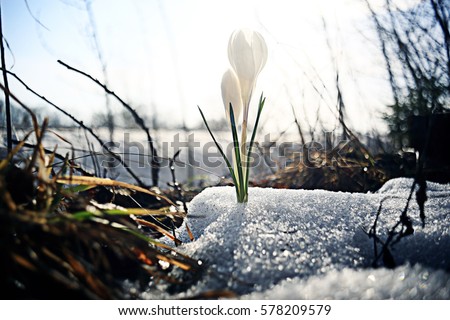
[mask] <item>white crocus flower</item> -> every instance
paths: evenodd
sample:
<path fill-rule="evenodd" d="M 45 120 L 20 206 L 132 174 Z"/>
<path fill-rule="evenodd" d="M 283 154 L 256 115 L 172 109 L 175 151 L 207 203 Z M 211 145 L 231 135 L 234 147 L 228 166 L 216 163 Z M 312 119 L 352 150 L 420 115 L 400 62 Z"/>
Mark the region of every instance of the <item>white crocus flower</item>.
<path fill-rule="evenodd" d="M 244 176 L 246 175 L 247 166 L 248 166 L 246 153 L 247 133 L 247 126 L 249 106 L 253 90 L 255 87 L 257 78 L 266 63 L 268 55 L 268 50 L 264 39 L 261 34 L 255 31 L 247 29 L 239 29 L 233 32 L 229 40 L 228 49 L 228 58 L 239 80 L 242 101 L 244 110 L 243 114 L 241 138 L 241 151 Z"/>
<path fill-rule="evenodd" d="M 248 110 L 253 90 L 256 84 L 256 80 L 259 74 L 265 65 L 268 55 L 267 45 L 260 33 L 247 29 L 239 29 L 233 32 L 229 40 L 228 49 L 228 58 L 239 80 L 241 91 L 241 95 L 244 108 L 244 122 L 248 116 Z"/>
<path fill-rule="evenodd" d="M 200 113 L 208 131 L 227 165 L 235 186 L 237 200 L 240 204 L 248 202 L 249 174 L 249 163 L 248 159 L 254 142 L 261 114 L 265 103 L 265 99 L 262 94 L 259 102 L 253 132 L 247 148 L 247 125 L 249 106 L 257 78 L 267 60 L 267 47 L 264 40 L 261 35 L 257 32 L 245 29 L 241 29 L 233 32 L 229 41 L 228 48 L 228 56 L 232 67 L 223 74 L 221 86 L 222 96 L 228 122 L 231 128 L 233 140 L 232 163 L 214 136 L 202 111 L 199 106 Z M 241 140 L 238 136 L 239 124 L 241 124 Z M 234 117 L 234 122 L 231 121 L 231 111 L 233 111 Z M 242 112 L 243 116 L 242 122 L 238 121 Z"/>
<path fill-rule="evenodd" d="M 232 69 L 228 69 L 224 74 L 222 78 L 221 88 L 222 96 L 228 122 L 230 122 L 230 103 L 232 104 L 235 122 L 238 123 L 242 108 L 241 90 L 239 81 L 235 73 Z"/>
<path fill-rule="evenodd" d="M 233 109 L 235 124 L 237 124 L 239 120 L 242 109 L 241 89 L 239 81 L 233 69 L 228 69 L 224 74 L 222 78 L 221 88 L 222 96 L 228 122 L 231 123 L 230 106 L 230 102 Z M 236 153 L 232 152 L 232 159 L 234 172 L 237 172 L 237 166 L 235 154 Z"/>

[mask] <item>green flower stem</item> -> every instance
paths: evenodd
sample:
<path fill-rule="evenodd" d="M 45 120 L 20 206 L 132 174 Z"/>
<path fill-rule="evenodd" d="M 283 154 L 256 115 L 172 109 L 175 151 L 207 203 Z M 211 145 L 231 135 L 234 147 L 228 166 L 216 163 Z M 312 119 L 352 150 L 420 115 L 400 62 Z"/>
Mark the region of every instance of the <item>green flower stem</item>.
<path fill-rule="evenodd" d="M 233 139 L 233 144 L 234 146 L 233 150 L 235 155 L 237 166 L 237 176 L 236 180 L 238 180 L 238 185 L 236 186 L 238 197 L 238 202 L 244 202 L 245 196 L 245 188 L 244 173 L 243 175 L 241 156 L 240 147 L 235 120 L 233 109 L 230 102 L 230 120 Z"/>
<path fill-rule="evenodd" d="M 263 98 L 263 92 L 260 97 L 259 102 L 258 110 L 256 119 L 251 138 L 249 147 L 247 153 L 246 161 L 244 165 L 246 169 L 246 173 L 244 181 L 245 181 L 245 185 L 244 187 L 246 191 L 244 192 L 248 193 L 248 183 L 249 177 L 248 160 L 250 157 L 256 135 L 257 129 L 259 124 L 260 116 L 262 112 L 265 102 L 265 98 Z"/>
<path fill-rule="evenodd" d="M 243 170 L 243 174 L 246 175 L 247 170 L 247 166 L 245 164 L 247 161 L 247 156 L 246 158 L 247 153 L 246 150 L 247 144 L 246 146 L 247 136 L 247 118 L 245 114 L 244 113 L 244 117 L 241 130 L 242 130 L 241 135 L 241 140 L 242 144 L 240 150 L 240 151 L 242 155 Z"/>
<path fill-rule="evenodd" d="M 208 132 L 209 132 L 221 155 L 224 159 L 229 170 L 232 178 L 235 185 L 237 185 L 237 181 L 235 175 L 235 173 L 231 164 L 223 151 L 221 147 L 218 143 L 209 127 L 209 126 L 205 117 L 200 107 L 198 105 L 198 108 L 201 114 L 203 120 L 207 128 Z"/>
<path fill-rule="evenodd" d="M 246 203 L 248 199 L 249 162 L 250 157 L 257 131 L 261 114 L 264 106 L 265 100 L 262 93 L 259 102 L 258 110 L 256 119 L 251 138 L 248 149 L 246 141 L 242 140 L 240 145 L 238 136 L 238 132 L 233 109 L 231 102 L 229 108 L 231 129 L 233 140 L 233 163 L 232 165 L 220 146 L 214 136 L 200 107 L 198 107 L 206 127 L 218 149 L 225 161 L 232 178 L 235 186 L 236 195 L 238 203 Z M 242 137 L 246 139 L 247 135 L 242 134 Z M 243 126 L 242 130 L 246 129 Z"/>

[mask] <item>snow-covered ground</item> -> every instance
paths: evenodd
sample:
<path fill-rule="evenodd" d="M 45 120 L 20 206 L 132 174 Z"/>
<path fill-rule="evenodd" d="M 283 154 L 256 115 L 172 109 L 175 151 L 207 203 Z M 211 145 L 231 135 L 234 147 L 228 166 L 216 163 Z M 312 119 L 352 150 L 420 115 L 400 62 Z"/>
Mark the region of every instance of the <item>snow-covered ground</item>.
<path fill-rule="evenodd" d="M 426 226 L 422 229 L 417 204 L 412 200 L 408 215 L 413 219 L 415 233 L 396 244 L 392 252 L 398 267 L 393 269 L 371 267 L 374 257 L 373 242 L 365 232 L 372 225 L 381 200 L 386 198 L 378 225 L 379 234 L 384 240 L 388 229 L 395 224 L 405 204 L 413 181 L 409 179 L 395 179 L 388 182 L 377 192 L 372 194 L 344 193 L 338 192 L 252 188 L 249 193 L 249 202 L 245 205 L 236 203 L 234 187 L 216 187 L 206 189 L 191 202 L 188 223 L 196 239 L 191 243 L 183 227 L 179 238 L 188 243 L 180 247 L 182 251 L 195 258 L 202 260 L 207 269 L 202 278 L 194 285 L 175 297 L 191 296 L 205 291 L 227 289 L 233 291 L 245 299 L 423 299 L 450 299 L 450 185 L 428 184 L 428 200 L 426 204 Z M 148 292 L 143 297 L 151 298 L 154 293 Z"/>

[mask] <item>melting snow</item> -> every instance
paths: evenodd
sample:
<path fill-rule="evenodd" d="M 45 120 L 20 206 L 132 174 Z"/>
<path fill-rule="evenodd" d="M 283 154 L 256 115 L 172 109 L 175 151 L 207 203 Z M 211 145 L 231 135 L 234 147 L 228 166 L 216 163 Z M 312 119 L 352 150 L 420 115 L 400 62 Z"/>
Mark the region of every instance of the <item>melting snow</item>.
<path fill-rule="evenodd" d="M 395 224 L 405 205 L 413 180 L 401 178 L 388 181 L 377 193 L 369 194 L 347 193 L 338 192 L 252 188 L 249 192 L 249 202 L 245 205 L 236 203 L 234 187 L 216 187 L 206 189 L 191 201 L 188 222 L 196 240 L 191 243 L 183 227 L 179 236 L 186 243 L 180 250 L 193 257 L 202 260 L 208 269 L 197 283 L 175 297 L 190 296 L 208 290 L 230 289 L 245 299 L 384 299 L 388 298 L 403 299 L 450 299 L 450 185 L 428 184 L 428 200 L 425 207 L 427 219 L 425 229 L 420 226 L 418 207 L 413 199 L 410 204 L 409 215 L 413 220 L 415 233 L 396 244 L 392 252 L 398 267 L 393 270 L 384 268 L 372 269 L 371 265 L 374 257 L 373 242 L 366 234 L 373 222 L 381 200 L 386 198 L 378 225 L 378 232 L 384 240 L 387 230 Z M 151 298 L 155 294 L 149 291 L 143 297 Z"/>

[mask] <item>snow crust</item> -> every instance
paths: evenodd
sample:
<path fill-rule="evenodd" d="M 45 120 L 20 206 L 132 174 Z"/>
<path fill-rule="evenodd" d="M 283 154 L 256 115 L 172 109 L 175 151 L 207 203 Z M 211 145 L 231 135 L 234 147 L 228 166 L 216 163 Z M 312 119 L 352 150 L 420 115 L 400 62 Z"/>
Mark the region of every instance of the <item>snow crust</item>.
<path fill-rule="evenodd" d="M 427 220 L 425 228 L 421 227 L 418 207 L 413 199 L 410 204 L 409 215 L 413 220 L 415 233 L 396 244 L 392 253 L 398 266 L 395 270 L 383 268 L 375 269 L 371 267 L 374 257 L 373 241 L 366 233 L 372 225 L 381 200 L 386 198 L 378 224 L 378 234 L 385 240 L 387 231 L 395 224 L 406 203 L 413 180 L 409 179 L 395 179 L 386 183 L 378 192 L 370 194 L 332 192 L 320 190 L 295 190 L 252 188 L 249 192 L 249 201 L 246 205 L 236 203 L 234 187 L 216 187 L 206 189 L 190 202 L 188 224 L 197 240 L 190 242 L 183 226 L 178 237 L 186 243 L 180 249 L 188 255 L 202 260 L 207 270 L 198 282 L 176 297 L 190 296 L 209 290 L 232 290 L 245 299 L 450 299 L 450 185 L 428 184 L 428 200 L 425 207 Z"/>

